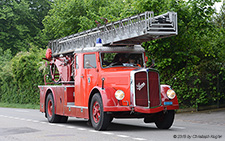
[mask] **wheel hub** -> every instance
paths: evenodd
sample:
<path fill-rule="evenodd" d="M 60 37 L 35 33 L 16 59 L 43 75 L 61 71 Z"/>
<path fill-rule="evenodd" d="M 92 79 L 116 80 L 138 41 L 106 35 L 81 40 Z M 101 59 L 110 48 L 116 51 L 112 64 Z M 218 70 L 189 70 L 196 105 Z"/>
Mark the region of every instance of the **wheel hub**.
<path fill-rule="evenodd" d="M 100 112 L 100 106 L 98 102 L 96 101 L 93 105 L 92 111 L 92 115 L 95 123 L 98 123 L 99 122 L 101 113 Z"/>
<path fill-rule="evenodd" d="M 53 105 L 51 100 L 49 100 L 48 103 L 48 113 L 51 118 L 52 115 Z"/>

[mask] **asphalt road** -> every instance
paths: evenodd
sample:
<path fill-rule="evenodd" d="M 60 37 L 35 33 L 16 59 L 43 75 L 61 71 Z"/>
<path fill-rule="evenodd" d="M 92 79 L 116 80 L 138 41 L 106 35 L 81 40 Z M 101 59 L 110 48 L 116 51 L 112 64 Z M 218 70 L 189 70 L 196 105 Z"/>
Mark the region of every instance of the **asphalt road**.
<path fill-rule="evenodd" d="M 4 108 L 0 108 L 0 141 L 26 141 L 30 140 L 35 141 L 80 141 L 97 141 L 101 140 L 114 141 L 160 141 L 164 140 L 169 141 L 180 141 L 187 140 L 202 141 L 225 140 L 225 109 L 214 111 L 209 111 L 194 113 L 182 113 L 176 114 L 175 120 L 173 126 L 168 130 L 158 130 L 154 124 L 155 123 L 145 124 L 142 119 L 114 119 L 112 123 L 109 127 L 107 131 L 95 131 L 92 127 L 87 124 L 87 120 L 74 118 L 69 118 L 68 122 L 63 124 L 54 124 L 48 123 L 43 113 L 40 113 L 39 110 L 24 109 Z"/>

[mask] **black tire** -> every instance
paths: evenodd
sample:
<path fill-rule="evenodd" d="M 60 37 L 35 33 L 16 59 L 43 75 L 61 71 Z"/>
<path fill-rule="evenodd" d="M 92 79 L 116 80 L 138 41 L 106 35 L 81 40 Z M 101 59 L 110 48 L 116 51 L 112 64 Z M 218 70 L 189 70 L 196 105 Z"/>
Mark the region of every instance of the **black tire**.
<path fill-rule="evenodd" d="M 107 114 L 107 113 L 103 111 L 103 105 L 102 100 L 99 93 L 96 93 L 92 98 L 90 108 L 90 119 L 92 127 L 96 130 L 106 130 L 106 129 L 110 123 L 111 117 L 110 119 L 110 115 Z"/>
<path fill-rule="evenodd" d="M 66 123 L 68 119 L 68 116 L 61 116 L 60 123 Z"/>
<path fill-rule="evenodd" d="M 157 116 L 155 122 L 155 123 L 157 127 L 157 128 L 162 129 L 168 129 L 172 126 L 174 119 L 175 111 L 173 110 L 169 110 L 167 111 L 164 113 L 165 112 L 160 112 Z"/>
<path fill-rule="evenodd" d="M 144 123 L 150 123 L 155 122 L 155 118 L 153 117 L 145 117 L 144 119 Z"/>
<path fill-rule="evenodd" d="M 61 118 L 61 116 L 55 114 L 55 109 L 53 96 L 50 92 L 50 95 L 49 93 L 46 100 L 46 104 L 45 104 L 46 106 L 45 111 L 46 109 L 46 114 L 47 118 L 50 123 L 55 123 L 60 122 Z"/>
<path fill-rule="evenodd" d="M 110 117 L 110 121 L 109 119 L 110 123 L 112 122 L 114 118 L 111 116 Z"/>

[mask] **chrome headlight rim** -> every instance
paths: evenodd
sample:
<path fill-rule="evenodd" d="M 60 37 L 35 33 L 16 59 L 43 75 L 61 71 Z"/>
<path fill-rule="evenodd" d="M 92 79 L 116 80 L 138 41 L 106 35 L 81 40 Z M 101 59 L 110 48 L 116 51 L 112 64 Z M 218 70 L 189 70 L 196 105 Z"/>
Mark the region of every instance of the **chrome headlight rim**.
<path fill-rule="evenodd" d="M 125 96 L 125 94 L 122 90 L 118 90 L 115 92 L 115 96 L 117 100 L 123 100 Z"/>
<path fill-rule="evenodd" d="M 166 92 L 167 97 L 172 100 L 173 99 L 176 97 L 176 94 L 174 90 L 170 89 Z"/>

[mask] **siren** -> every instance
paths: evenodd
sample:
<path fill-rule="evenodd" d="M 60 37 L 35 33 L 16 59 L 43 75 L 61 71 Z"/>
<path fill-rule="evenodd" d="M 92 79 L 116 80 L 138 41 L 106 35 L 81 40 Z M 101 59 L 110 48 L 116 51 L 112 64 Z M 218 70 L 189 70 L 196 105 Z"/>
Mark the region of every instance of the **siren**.
<path fill-rule="evenodd" d="M 96 46 L 102 46 L 102 42 L 101 38 L 97 38 L 96 41 Z"/>

